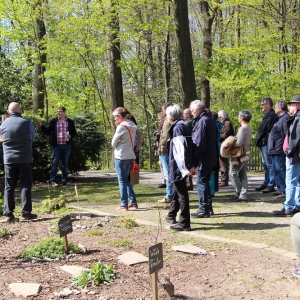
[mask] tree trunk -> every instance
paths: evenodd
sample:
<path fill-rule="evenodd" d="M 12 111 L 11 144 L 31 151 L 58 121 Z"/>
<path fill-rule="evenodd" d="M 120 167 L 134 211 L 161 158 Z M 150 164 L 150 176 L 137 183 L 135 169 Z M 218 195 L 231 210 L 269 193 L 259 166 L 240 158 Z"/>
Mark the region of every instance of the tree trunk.
<path fill-rule="evenodd" d="M 35 23 L 36 27 L 36 41 L 38 54 L 38 58 L 35 64 L 34 80 L 33 89 L 33 113 L 36 114 L 38 113 L 38 110 L 41 110 L 41 115 L 45 114 L 44 113 L 44 107 L 46 110 L 46 118 L 48 115 L 48 103 L 44 101 L 47 99 L 46 94 L 46 87 L 44 74 L 46 69 L 45 66 L 47 60 L 45 39 L 46 33 L 45 22 L 44 24 L 43 16 L 41 11 L 41 7 L 42 3 L 38 2 L 34 8 L 38 11 L 39 17 L 37 18 Z"/>
<path fill-rule="evenodd" d="M 204 24 L 203 25 L 203 52 L 204 66 L 202 75 L 200 83 L 201 89 L 201 99 L 205 104 L 208 109 L 210 106 L 210 83 L 207 77 L 210 71 L 211 66 L 212 52 L 212 26 L 214 18 L 214 14 L 210 16 L 209 7 L 207 1 L 200 1 L 201 10 L 203 17 Z"/>
<path fill-rule="evenodd" d="M 190 102 L 197 99 L 194 68 L 190 35 L 188 15 L 188 4 L 187 0 L 174 0 L 174 12 L 175 26 L 178 48 L 177 52 L 178 54 L 179 70 L 180 82 L 182 90 L 182 104 L 183 108 L 189 107 Z"/>

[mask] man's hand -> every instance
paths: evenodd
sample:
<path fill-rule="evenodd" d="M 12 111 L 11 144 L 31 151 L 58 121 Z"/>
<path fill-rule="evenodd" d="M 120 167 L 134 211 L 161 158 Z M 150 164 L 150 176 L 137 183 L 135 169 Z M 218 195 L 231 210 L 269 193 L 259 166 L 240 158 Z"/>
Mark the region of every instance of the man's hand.
<path fill-rule="evenodd" d="M 188 171 L 190 171 L 190 175 L 193 176 L 195 176 L 197 172 L 195 167 L 193 167 Z"/>
<path fill-rule="evenodd" d="M 41 121 L 37 119 L 36 122 L 38 125 L 38 126 L 42 126 L 43 125 Z"/>

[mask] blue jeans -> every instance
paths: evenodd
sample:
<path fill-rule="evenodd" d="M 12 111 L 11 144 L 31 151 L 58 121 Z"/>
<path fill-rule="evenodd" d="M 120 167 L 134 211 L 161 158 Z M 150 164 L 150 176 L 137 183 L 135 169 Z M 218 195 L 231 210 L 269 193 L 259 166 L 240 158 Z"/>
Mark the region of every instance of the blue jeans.
<path fill-rule="evenodd" d="M 230 167 L 229 176 L 232 184 L 235 189 L 236 196 L 242 199 L 247 200 L 248 181 L 247 174 L 247 169 L 248 161 L 243 161 L 245 162 L 238 161 L 238 164 L 234 165 L 230 164 Z"/>
<path fill-rule="evenodd" d="M 171 200 L 173 200 L 173 192 L 172 194 L 173 188 L 173 183 L 170 183 L 168 178 L 168 174 L 169 158 L 168 152 L 161 154 L 161 158 L 163 166 L 164 177 L 166 180 L 166 197 Z"/>
<path fill-rule="evenodd" d="M 300 210 L 300 163 L 293 165 L 290 164 L 289 158 L 286 158 L 286 199 L 284 203 L 284 208 L 289 211 L 292 211 L 294 207 L 298 210 Z"/>
<path fill-rule="evenodd" d="M 210 209 L 212 209 L 212 205 L 210 187 L 209 183 L 211 170 L 205 170 L 201 169 L 203 170 L 197 170 L 196 181 L 196 187 L 199 200 L 199 208 L 198 212 L 208 214 Z"/>
<path fill-rule="evenodd" d="M 267 145 L 260 147 L 261 157 L 262 155 L 262 161 L 265 171 L 265 179 L 263 185 L 268 186 L 274 187 L 275 186 L 274 173 L 272 167 L 272 163 L 271 154 L 270 156 L 267 152 Z"/>
<path fill-rule="evenodd" d="M 118 177 L 120 194 L 121 198 L 121 206 L 128 206 L 128 197 L 130 200 L 130 204 L 137 204 L 135 193 L 134 194 L 133 188 L 129 181 L 128 176 L 129 178 L 130 169 L 132 165 L 133 161 L 133 159 L 122 160 L 114 158 L 115 165 L 116 171 Z"/>
<path fill-rule="evenodd" d="M 15 206 L 15 201 L 14 196 L 15 188 L 19 179 L 20 179 L 21 195 L 21 206 L 22 212 L 21 210 L 22 215 L 29 213 L 31 213 L 32 209 L 31 187 L 32 185 L 32 164 L 24 163 L 20 163 L 16 164 L 4 164 L 5 179 L 4 200 L 4 205 L 3 214 L 6 215 L 14 212 Z"/>
<path fill-rule="evenodd" d="M 272 170 L 273 168 L 275 182 L 278 189 L 281 193 L 285 194 L 285 184 L 286 170 L 286 166 L 285 161 L 286 157 L 284 154 L 280 154 L 278 155 L 271 155 L 272 163 Z"/>
<path fill-rule="evenodd" d="M 50 178 L 50 184 L 55 182 L 56 177 L 59 163 L 60 160 L 62 160 L 62 182 L 63 184 L 68 182 L 68 162 L 71 151 L 71 145 L 65 145 L 58 145 L 52 148 L 52 152 L 53 156 L 51 169 Z"/>

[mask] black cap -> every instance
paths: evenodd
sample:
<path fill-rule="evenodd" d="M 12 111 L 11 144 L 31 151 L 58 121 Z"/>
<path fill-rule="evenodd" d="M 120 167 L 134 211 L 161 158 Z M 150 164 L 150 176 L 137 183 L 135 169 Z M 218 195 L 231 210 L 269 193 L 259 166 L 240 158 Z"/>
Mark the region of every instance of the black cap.
<path fill-rule="evenodd" d="M 291 99 L 293 100 L 289 102 L 286 104 L 296 103 L 300 103 L 300 96 L 298 95 L 295 96 Z"/>

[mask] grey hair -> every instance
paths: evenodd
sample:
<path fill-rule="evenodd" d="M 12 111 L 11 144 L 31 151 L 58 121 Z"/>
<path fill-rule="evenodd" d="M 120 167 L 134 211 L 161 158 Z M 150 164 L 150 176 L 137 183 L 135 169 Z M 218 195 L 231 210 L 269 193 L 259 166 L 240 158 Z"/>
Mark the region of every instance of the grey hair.
<path fill-rule="evenodd" d="M 168 106 L 166 110 L 166 115 L 168 120 L 170 120 L 174 121 L 180 119 L 184 118 L 183 117 L 182 109 L 181 108 L 178 104 L 174 104 L 173 106 Z"/>
<path fill-rule="evenodd" d="M 277 107 L 285 111 L 287 111 L 287 102 L 283 100 L 278 100 L 276 103 Z"/>
<path fill-rule="evenodd" d="M 239 113 L 239 115 L 244 121 L 249 122 L 250 122 L 250 121 L 252 117 L 252 116 L 249 110 L 243 109 L 245 110 L 240 110 Z"/>
<path fill-rule="evenodd" d="M 226 120 L 227 118 L 228 120 L 228 116 L 229 117 L 227 112 L 225 110 L 221 110 L 219 111 L 218 112 L 218 116 L 220 116 Z"/>
<path fill-rule="evenodd" d="M 199 100 L 195 100 L 190 103 L 190 108 L 193 109 L 193 108 L 195 109 L 199 109 L 201 111 L 205 110 L 205 105 L 203 101 Z"/>

